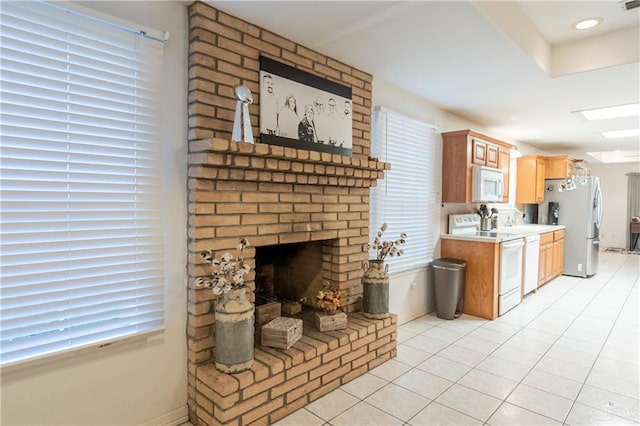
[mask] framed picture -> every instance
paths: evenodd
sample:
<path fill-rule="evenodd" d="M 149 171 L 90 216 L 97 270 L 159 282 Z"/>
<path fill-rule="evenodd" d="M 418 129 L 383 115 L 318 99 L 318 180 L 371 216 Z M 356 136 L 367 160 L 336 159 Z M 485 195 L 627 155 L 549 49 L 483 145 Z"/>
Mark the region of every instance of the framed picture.
<path fill-rule="evenodd" d="M 260 135 L 262 143 L 333 153 L 348 156 L 352 156 L 352 92 L 351 88 L 291 67 L 261 55 L 260 60 Z"/>

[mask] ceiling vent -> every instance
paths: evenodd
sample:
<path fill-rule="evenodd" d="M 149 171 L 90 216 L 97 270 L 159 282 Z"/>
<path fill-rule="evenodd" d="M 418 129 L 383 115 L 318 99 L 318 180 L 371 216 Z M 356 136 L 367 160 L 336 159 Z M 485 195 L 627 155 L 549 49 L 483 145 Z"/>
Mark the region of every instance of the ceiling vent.
<path fill-rule="evenodd" d="M 629 1 L 625 1 L 621 2 L 621 6 L 623 10 L 623 11 L 627 11 L 640 7 L 640 0 L 627 0 Z"/>

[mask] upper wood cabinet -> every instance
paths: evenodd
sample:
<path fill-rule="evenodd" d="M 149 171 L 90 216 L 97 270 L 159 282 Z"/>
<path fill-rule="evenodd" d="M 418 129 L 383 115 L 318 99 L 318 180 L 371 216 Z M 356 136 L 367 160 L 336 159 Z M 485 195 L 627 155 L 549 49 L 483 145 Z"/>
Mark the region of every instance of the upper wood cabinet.
<path fill-rule="evenodd" d="M 509 201 L 509 197 L 510 163 L 510 150 L 500 146 L 498 149 L 498 168 L 502 170 L 504 174 L 504 185 L 502 202 L 505 203 Z"/>
<path fill-rule="evenodd" d="M 573 158 L 565 155 L 563 156 L 552 156 L 546 157 L 546 164 L 545 179 L 564 179 L 575 175 L 575 164 L 576 160 Z"/>
<path fill-rule="evenodd" d="M 463 130 L 459 131 L 442 133 L 443 141 L 442 188 L 442 203 L 471 203 L 471 165 L 478 165 L 499 168 L 504 172 L 505 185 L 504 190 L 503 202 L 508 202 L 509 158 L 509 152 L 514 146 L 505 142 L 498 140 L 471 130 Z"/>
<path fill-rule="evenodd" d="M 536 155 L 526 155 L 517 159 L 516 199 L 516 203 L 536 204 L 544 201 L 546 169 L 546 160 L 544 156 Z"/>

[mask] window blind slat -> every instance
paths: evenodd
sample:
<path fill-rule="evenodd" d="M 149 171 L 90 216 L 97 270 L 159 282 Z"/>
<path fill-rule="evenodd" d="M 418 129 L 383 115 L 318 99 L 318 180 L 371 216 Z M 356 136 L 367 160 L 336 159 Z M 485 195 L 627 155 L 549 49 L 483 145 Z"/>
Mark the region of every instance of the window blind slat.
<path fill-rule="evenodd" d="M 2 227 L 0 307 L 2 311 L 0 341 L 0 361 L 4 365 L 155 330 L 163 325 L 164 309 L 162 210 L 162 149 L 158 132 L 161 122 L 159 97 L 162 73 L 162 43 L 82 15 L 42 2 L 4 2 L 0 12 L 0 34 L 3 50 L 0 109 L 1 146 L 0 167 L 1 223 Z"/>

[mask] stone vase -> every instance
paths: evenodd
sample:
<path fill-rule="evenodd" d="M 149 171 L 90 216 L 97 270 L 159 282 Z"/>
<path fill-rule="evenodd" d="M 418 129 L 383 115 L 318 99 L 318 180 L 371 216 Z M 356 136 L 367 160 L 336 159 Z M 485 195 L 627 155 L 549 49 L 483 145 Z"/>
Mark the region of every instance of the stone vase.
<path fill-rule="evenodd" d="M 381 319 L 389 317 L 389 278 L 386 267 L 383 260 L 369 260 L 369 266 L 362 277 L 363 293 L 363 313 L 365 317 L 375 319 Z"/>
<path fill-rule="evenodd" d="M 254 361 L 254 305 L 246 299 L 246 288 L 233 289 L 224 294 L 222 299 L 215 306 L 215 365 L 218 370 L 225 373 L 236 373 L 250 369 Z"/>

